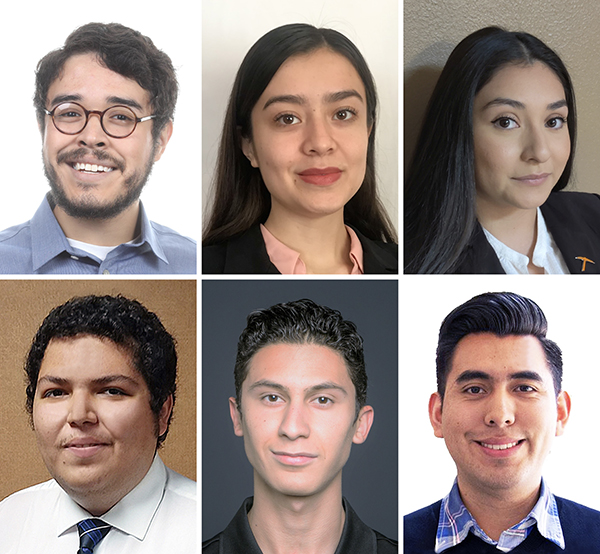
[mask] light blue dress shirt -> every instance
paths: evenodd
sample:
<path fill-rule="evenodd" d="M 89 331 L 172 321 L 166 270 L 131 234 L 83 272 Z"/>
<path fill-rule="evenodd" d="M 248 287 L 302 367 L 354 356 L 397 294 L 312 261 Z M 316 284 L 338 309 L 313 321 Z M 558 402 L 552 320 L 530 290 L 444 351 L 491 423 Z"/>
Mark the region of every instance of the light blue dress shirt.
<path fill-rule="evenodd" d="M 196 274 L 196 242 L 192 239 L 185 237 L 170 229 L 149 220 L 140 201 L 140 213 L 141 231 L 140 236 L 132 242 L 120 245 L 110 252 L 104 261 L 91 254 L 70 245 L 52 210 L 46 197 L 31 220 L 25 223 L 8 228 L 0 233 L 0 274 Z"/>

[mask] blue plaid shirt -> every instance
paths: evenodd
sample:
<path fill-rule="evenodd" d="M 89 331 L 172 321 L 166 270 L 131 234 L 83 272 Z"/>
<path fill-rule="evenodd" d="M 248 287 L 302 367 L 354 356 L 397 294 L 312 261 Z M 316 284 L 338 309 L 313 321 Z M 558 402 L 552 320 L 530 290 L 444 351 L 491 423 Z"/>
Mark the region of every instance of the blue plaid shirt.
<path fill-rule="evenodd" d="M 467 536 L 470 531 L 487 543 L 496 546 L 501 552 L 509 552 L 523 542 L 536 524 L 539 532 L 542 536 L 558 545 L 562 550 L 566 548 L 555 499 L 542 479 L 539 499 L 530 513 L 520 522 L 501 534 L 499 541 L 492 540 L 479 526 L 462 501 L 456 480 L 450 492 L 442 501 L 436 538 L 435 552 L 440 553 L 462 542 Z"/>

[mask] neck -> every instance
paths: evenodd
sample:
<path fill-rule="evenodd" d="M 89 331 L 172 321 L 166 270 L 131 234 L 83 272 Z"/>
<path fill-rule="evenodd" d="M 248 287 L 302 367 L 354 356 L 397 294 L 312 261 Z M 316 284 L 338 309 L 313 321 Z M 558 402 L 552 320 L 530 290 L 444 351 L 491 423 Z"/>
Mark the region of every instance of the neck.
<path fill-rule="evenodd" d="M 340 540 L 345 520 L 341 494 L 341 473 L 327 489 L 319 493 L 306 497 L 286 495 L 272 490 L 255 474 L 254 504 L 248 515 L 249 523 L 253 534 L 263 554 L 334 554 Z"/>
<path fill-rule="evenodd" d="M 479 487 L 472 487 L 459 478 L 458 482 L 461 497 L 465 505 L 478 524 L 491 539 L 498 541 L 502 532 L 517 524 L 529 514 L 538 500 L 541 486 L 538 480 L 538 485 L 532 488 L 521 489 L 521 487 L 514 487 L 509 490 L 498 490 L 486 491 Z"/>
<path fill-rule="evenodd" d="M 299 253 L 309 274 L 348 274 L 352 268 L 352 263 L 349 256 L 350 248 L 350 239 L 344 225 L 343 210 L 320 217 L 305 217 L 285 211 L 273 205 L 268 218 L 264 225 L 275 237 L 287 246 Z"/>
<path fill-rule="evenodd" d="M 533 254 L 537 240 L 537 208 L 523 209 L 509 207 L 503 210 L 496 207 L 492 208 L 483 201 L 478 199 L 477 204 L 477 218 L 481 225 L 495 237 L 510 248 L 528 257 L 529 261 L 528 268 L 530 273 L 544 272 L 532 263 Z"/>
<path fill-rule="evenodd" d="M 100 246 L 116 246 L 133 240 L 138 233 L 139 202 L 135 202 L 121 213 L 111 219 L 86 219 L 69 216 L 59 205 L 55 206 L 53 212 L 62 230 L 68 238 Z"/>

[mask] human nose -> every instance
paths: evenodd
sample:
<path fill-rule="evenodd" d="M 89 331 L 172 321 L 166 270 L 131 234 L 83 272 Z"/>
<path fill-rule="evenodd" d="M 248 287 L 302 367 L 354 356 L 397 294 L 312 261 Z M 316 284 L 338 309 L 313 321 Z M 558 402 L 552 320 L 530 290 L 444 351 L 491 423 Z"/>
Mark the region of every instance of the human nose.
<path fill-rule="evenodd" d="M 491 426 L 503 427 L 512 425 L 515 420 L 515 413 L 514 404 L 511 400 L 506 392 L 502 391 L 498 391 L 491 395 L 486 406 L 487 408 L 485 418 L 486 425 Z"/>
<path fill-rule="evenodd" d="M 333 151 L 335 147 L 335 140 L 332 134 L 332 130 L 326 121 L 315 115 L 306 125 L 306 135 L 304 145 L 305 153 L 312 155 L 316 154 L 322 156 Z"/>
<path fill-rule="evenodd" d="M 301 437 L 307 438 L 311 432 L 307 421 L 305 412 L 303 407 L 299 405 L 295 405 L 291 404 L 287 406 L 284 412 L 279 431 L 280 435 L 286 437 L 291 440 L 295 440 Z"/>
<path fill-rule="evenodd" d="M 93 400 L 87 392 L 74 392 L 71 397 L 67 422 L 72 426 L 80 426 L 86 424 L 94 424 L 98 422 L 98 418 L 96 412 Z"/>
<path fill-rule="evenodd" d="M 108 135 L 105 132 L 101 124 L 102 112 L 96 111 L 89 111 L 86 124 L 80 133 L 79 132 L 78 142 L 81 146 L 96 147 L 105 146 Z"/>
<path fill-rule="evenodd" d="M 531 128 L 524 134 L 524 140 L 522 156 L 523 160 L 525 161 L 538 163 L 547 161 L 550 156 L 550 151 L 547 138 L 543 129 Z"/>

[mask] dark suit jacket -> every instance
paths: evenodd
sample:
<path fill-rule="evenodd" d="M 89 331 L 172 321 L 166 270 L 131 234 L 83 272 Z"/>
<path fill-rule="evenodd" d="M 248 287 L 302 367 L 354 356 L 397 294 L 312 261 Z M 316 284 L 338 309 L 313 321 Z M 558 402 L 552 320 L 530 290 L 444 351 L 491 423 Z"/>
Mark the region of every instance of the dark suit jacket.
<path fill-rule="evenodd" d="M 272 263 L 269 258 L 259 225 L 257 224 L 245 232 L 222 243 L 202 247 L 202 274 L 279 274 L 278 270 Z M 354 228 L 363 248 L 363 265 L 365 274 L 398 274 L 398 260 L 397 245 L 368 239 Z"/>
<path fill-rule="evenodd" d="M 551 194 L 541 208 L 547 227 L 563 257 L 571 274 L 600 274 L 600 196 L 596 194 L 573 192 L 556 192 Z M 464 255 L 455 273 L 466 274 L 501 274 L 505 273 L 493 248 L 487 240 L 481 227 L 478 223 L 473 238 Z M 584 271 L 584 260 L 579 258 L 587 258 Z"/>

